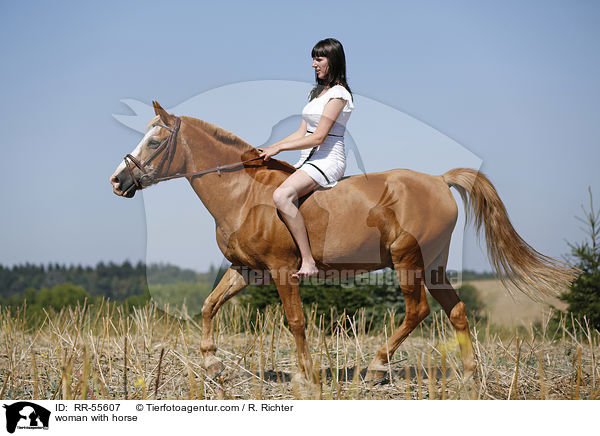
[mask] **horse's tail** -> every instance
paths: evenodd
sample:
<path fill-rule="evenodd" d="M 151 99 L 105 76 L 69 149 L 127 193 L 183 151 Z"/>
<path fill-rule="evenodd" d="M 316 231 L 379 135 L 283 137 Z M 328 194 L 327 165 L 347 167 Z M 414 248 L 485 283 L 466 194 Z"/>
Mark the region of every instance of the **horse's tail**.
<path fill-rule="evenodd" d="M 493 185 L 487 177 L 473 169 L 455 168 L 445 173 L 442 177 L 448 185 L 456 188 L 464 201 L 467 218 L 472 215 L 476 230 L 480 234 L 482 223 L 485 227 L 487 251 L 492 265 L 498 276 L 509 292 L 518 289 L 533 299 L 539 301 L 543 295 L 556 296 L 569 286 L 576 276 L 578 270 L 567 264 L 539 253 L 529 245 L 517 234 L 510 221 L 504 205 Z"/>

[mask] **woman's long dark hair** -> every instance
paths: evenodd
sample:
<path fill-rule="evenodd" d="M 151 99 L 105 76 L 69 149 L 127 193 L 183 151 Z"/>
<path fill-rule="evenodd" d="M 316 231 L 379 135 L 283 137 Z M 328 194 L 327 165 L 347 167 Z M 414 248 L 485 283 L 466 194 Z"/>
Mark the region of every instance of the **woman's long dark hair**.
<path fill-rule="evenodd" d="M 309 95 L 309 101 L 317 97 L 322 92 L 325 87 L 332 87 L 339 84 L 343 86 L 353 95 L 347 83 L 346 72 L 346 63 L 344 51 L 342 44 L 337 40 L 333 38 L 327 38 L 318 42 L 313 48 L 311 52 L 311 57 L 326 57 L 328 60 L 329 70 L 326 79 L 319 79 L 315 70 L 316 86 L 312 89 Z"/>

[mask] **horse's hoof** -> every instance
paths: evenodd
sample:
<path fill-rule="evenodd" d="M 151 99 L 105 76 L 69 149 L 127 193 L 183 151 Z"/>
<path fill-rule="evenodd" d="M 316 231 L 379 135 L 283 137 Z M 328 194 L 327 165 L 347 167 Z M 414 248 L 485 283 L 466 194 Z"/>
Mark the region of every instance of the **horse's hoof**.
<path fill-rule="evenodd" d="M 296 393 L 297 399 L 311 399 L 315 400 L 320 398 L 320 387 L 318 383 L 311 377 L 307 377 L 307 375 L 302 372 L 297 372 L 292 378 L 292 383 L 294 392 Z"/>
<path fill-rule="evenodd" d="M 476 375 L 477 371 L 477 365 L 474 361 L 469 363 L 463 365 L 463 372 L 466 378 L 467 377 L 472 378 Z"/>
<path fill-rule="evenodd" d="M 372 362 L 367 369 L 365 377 L 365 382 L 372 384 L 381 384 L 388 380 L 389 380 L 389 374 L 388 367 L 384 364 L 377 364 Z"/>
<path fill-rule="evenodd" d="M 304 386 L 308 381 L 307 377 L 301 372 L 296 372 L 292 377 L 292 383 L 302 386 Z"/>
<path fill-rule="evenodd" d="M 216 356 L 212 355 L 205 358 L 203 364 L 208 376 L 213 379 L 219 376 L 225 369 L 225 365 Z"/>
<path fill-rule="evenodd" d="M 365 378 L 365 382 L 374 385 L 379 385 L 389 383 L 389 376 L 388 371 L 382 370 L 374 370 L 368 369 Z"/>
<path fill-rule="evenodd" d="M 463 374 L 463 378 L 466 382 L 466 380 L 471 380 L 475 378 L 476 371 L 474 370 L 465 370 Z"/>
<path fill-rule="evenodd" d="M 304 385 L 308 384 L 312 385 L 316 385 L 318 384 L 318 380 L 317 375 L 313 374 L 310 376 L 301 371 L 299 371 L 292 376 L 292 382 L 298 384 Z"/>

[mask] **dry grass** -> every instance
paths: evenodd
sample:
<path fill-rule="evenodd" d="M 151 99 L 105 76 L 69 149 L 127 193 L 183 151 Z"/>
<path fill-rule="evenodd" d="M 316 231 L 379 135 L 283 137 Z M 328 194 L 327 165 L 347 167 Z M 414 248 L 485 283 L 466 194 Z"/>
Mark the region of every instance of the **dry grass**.
<path fill-rule="evenodd" d="M 560 310 L 566 310 L 566 304 L 557 298 L 552 298 L 548 297 L 544 298 L 546 304 L 532 300 L 523 294 L 516 294 L 513 298 L 505 289 L 500 280 L 478 280 L 474 281 L 464 282 L 474 286 L 481 301 L 485 302 L 485 312 L 492 324 L 511 329 L 520 326 L 527 326 L 531 323 L 543 322 L 543 318 L 549 304 Z"/>
<path fill-rule="evenodd" d="M 431 327 L 419 327 L 401 347 L 389 368 L 387 383 L 372 386 L 364 382 L 358 368 L 364 370 L 377 349 L 401 320 L 390 314 L 383 329 L 373 330 L 362 313 L 352 317 L 343 315 L 325 327 L 314 311 L 307 308 L 307 334 L 315 366 L 320 371 L 317 387 L 292 381 L 296 366 L 295 344 L 279 307 L 270 308 L 264 314 L 256 316 L 240 305 L 228 304 L 221 310 L 216 321 L 217 353 L 227 368 L 217 379 L 210 379 L 202 367 L 199 349 L 201 329 L 193 320 L 170 316 L 150 304 L 127 315 L 117 306 L 104 303 L 101 308 L 80 307 L 42 316 L 36 327 L 28 328 L 22 313 L 10 317 L 4 308 L 0 314 L 0 399 L 320 399 L 557 399 L 598 398 L 600 394 L 600 374 L 598 366 L 598 333 L 569 320 L 569 329 L 563 321 L 557 331 L 549 332 L 544 321 L 538 329 L 498 332 L 491 324 L 471 326 L 479 368 L 475 379 L 463 381 L 457 340 L 445 317 L 435 313 Z"/>

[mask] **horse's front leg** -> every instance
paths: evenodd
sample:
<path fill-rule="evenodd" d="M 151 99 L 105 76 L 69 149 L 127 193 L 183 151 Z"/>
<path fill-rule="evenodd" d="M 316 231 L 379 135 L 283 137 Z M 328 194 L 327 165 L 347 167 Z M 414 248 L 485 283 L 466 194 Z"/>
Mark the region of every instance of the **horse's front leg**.
<path fill-rule="evenodd" d="M 215 341 L 213 331 L 213 320 L 219 309 L 223 304 L 244 289 L 248 284 L 247 278 L 242 275 L 237 269 L 229 268 L 214 290 L 207 298 L 204 303 L 202 310 L 203 325 L 201 343 L 200 348 L 204 358 L 203 365 L 208 372 L 209 376 L 213 377 L 217 375 L 224 369 L 224 365 L 215 355 L 217 347 Z"/>
<path fill-rule="evenodd" d="M 275 271 L 270 271 L 273 278 L 285 312 L 289 327 L 295 339 L 297 347 L 299 372 L 307 379 L 314 383 L 316 378 L 313 372 L 312 361 L 308 345 L 305 334 L 305 319 L 300 294 L 298 280 L 290 278 L 292 271 L 286 268 Z"/>

